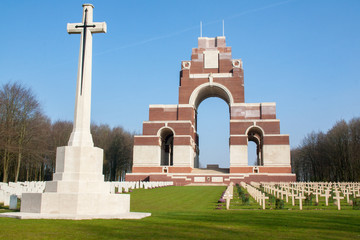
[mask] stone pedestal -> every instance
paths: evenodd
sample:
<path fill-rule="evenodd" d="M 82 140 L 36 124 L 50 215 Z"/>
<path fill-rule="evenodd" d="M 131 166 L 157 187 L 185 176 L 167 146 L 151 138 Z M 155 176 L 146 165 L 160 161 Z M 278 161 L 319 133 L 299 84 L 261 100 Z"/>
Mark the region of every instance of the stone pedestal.
<path fill-rule="evenodd" d="M 97 218 L 98 216 L 109 215 L 119 215 L 131 212 L 130 211 L 130 195 L 126 194 L 118 194 L 82 193 L 52 193 L 47 192 L 43 193 L 24 193 L 22 196 L 21 212 L 28 213 L 51 214 L 55 215 L 64 214 L 78 216 L 76 215 L 88 216 L 92 218 Z"/>
<path fill-rule="evenodd" d="M 106 219 L 110 218 L 129 219 L 137 219 L 150 216 L 150 213 L 130 213 L 130 194 L 110 194 L 110 186 L 105 182 L 102 174 L 103 154 L 103 150 L 96 147 L 80 147 L 67 146 L 57 148 L 56 168 L 56 172 L 53 177 L 53 181 L 46 182 L 45 193 L 22 193 L 21 213 L 7 213 L 2 215 L 10 217 L 26 219 L 91 219 L 95 218 Z"/>

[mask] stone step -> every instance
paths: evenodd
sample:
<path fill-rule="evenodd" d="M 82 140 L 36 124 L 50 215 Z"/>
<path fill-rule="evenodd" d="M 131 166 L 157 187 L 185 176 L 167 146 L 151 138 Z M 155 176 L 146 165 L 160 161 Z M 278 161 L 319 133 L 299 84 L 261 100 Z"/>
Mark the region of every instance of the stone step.
<path fill-rule="evenodd" d="M 229 169 L 223 168 L 225 169 L 218 168 L 220 169 L 204 169 L 196 168 L 194 169 L 193 169 L 191 173 L 195 173 L 208 174 L 218 174 L 229 173 Z"/>

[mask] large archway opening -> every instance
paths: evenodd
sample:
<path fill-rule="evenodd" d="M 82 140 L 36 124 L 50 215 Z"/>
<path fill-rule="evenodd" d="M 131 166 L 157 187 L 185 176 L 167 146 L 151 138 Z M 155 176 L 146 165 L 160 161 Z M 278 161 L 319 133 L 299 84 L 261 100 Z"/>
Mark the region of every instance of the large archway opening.
<path fill-rule="evenodd" d="M 161 166 L 172 166 L 173 164 L 173 144 L 174 134 L 172 130 L 168 128 L 163 128 L 160 133 L 161 143 L 161 161 L 160 159 Z"/>
<path fill-rule="evenodd" d="M 199 168 L 208 168 L 216 169 L 216 164 L 220 168 L 224 168 L 228 169 L 230 165 L 229 140 L 230 132 L 230 120 L 229 107 L 228 103 L 221 98 L 217 97 L 211 97 L 205 98 L 203 95 L 203 99 L 198 103 L 196 120 L 197 132 L 199 139 Z"/>
<path fill-rule="evenodd" d="M 229 107 L 232 103 L 233 105 L 234 100 L 230 91 L 224 86 L 218 83 L 204 83 L 196 88 L 192 93 L 189 100 L 189 104 L 195 107 L 197 110 L 199 106 L 205 99 L 213 97 L 219 98 L 224 100 L 228 105 Z"/>

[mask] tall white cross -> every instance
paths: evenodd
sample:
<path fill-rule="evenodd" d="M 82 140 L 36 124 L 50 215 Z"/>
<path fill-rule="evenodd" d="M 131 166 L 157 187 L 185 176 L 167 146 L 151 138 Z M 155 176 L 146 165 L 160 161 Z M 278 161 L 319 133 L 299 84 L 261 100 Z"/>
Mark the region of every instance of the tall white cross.
<path fill-rule="evenodd" d="M 232 195 L 230 191 L 226 191 L 223 198 L 226 200 L 226 209 L 229 210 L 230 202 L 231 199 L 233 199 L 233 193 Z"/>
<path fill-rule="evenodd" d="M 262 193 L 260 196 L 260 205 L 262 205 L 264 211 L 266 208 L 266 199 L 268 199 L 270 198 L 266 196 L 265 193 Z"/>
<path fill-rule="evenodd" d="M 292 206 L 295 206 L 295 197 L 298 195 L 294 193 L 294 189 L 292 189 L 292 193 L 288 195 L 292 198 Z"/>
<path fill-rule="evenodd" d="M 316 197 L 316 203 L 319 203 L 319 197 L 321 194 L 321 192 L 316 188 L 313 193 Z"/>
<path fill-rule="evenodd" d="M 91 84 L 92 62 L 92 33 L 106 33 L 106 22 L 93 22 L 93 5 L 89 4 L 83 4 L 83 17 L 81 23 L 67 23 L 67 30 L 69 34 L 81 34 L 77 82 L 76 99 L 73 130 L 69 139 L 68 146 L 94 146 L 90 130 L 91 99 Z"/>
<path fill-rule="evenodd" d="M 342 198 L 337 190 L 336 195 L 337 196 L 332 198 L 335 199 L 337 203 L 337 206 L 338 210 L 341 210 L 340 200 L 345 198 L 343 196 Z"/>
<path fill-rule="evenodd" d="M 352 195 L 352 194 L 349 189 L 345 189 L 344 194 L 345 196 L 346 194 L 347 199 L 347 203 L 351 202 L 350 201 L 350 200 L 349 196 Z"/>
<path fill-rule="evenodd" d="M 327 207 L 328 205 L 328 198 L 331 196 L 330 191 L 328 188 L 326 191 L 325 189 L 325 194 L 321 194 L 320 196 L 325 197 L 325 201 Z"/>
<path fill-rule="evenodd" d="M 307 198 L 304 196 L 303 197 L 301 192 L 298 197 L 294 197 L 297 199 L 299 199 L 299 209 L 302 210 L 302 201 Z"/>

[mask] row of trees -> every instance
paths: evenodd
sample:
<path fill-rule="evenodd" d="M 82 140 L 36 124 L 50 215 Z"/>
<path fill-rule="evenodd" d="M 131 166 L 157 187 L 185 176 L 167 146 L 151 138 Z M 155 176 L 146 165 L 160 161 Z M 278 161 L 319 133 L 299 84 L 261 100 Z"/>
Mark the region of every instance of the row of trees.
<path fill-rule="evenodd" d="M 336 123 L 327 133 L 319 132 L 318 133 L 312 132 L 305 138 L 299 147 L 291 151 L 292 165 L 293 172 L 296 173 L 297 179 L 299 181 L 360 181 L 360 118 L 354 118 L 347 123 L 347 122 L 343 120 Z"/>
<path fill-rule="evenodd" d="M 59 121 L 52 123 L 49 118 L 42 113 L 40 105 L 30 88 L 27 88 L 18 83 L 9 83 L 2 86 L 0 90 L 0 177 L 3 182 L 16 181 L 51 180 L 53 172 L 55 171 L 56 147 L 67 145 L 72 129 L 72 122 L 64 121 Z M 103 170 L 106 180 L 116 180 L 123 179 L 125 173 L 131 171 L 132 160 L 133 134 L 125 131 L 120 127 L 111 128 L 107 125 L 92 125 L 91 130 L 95 146 L 104 149 L 104 165 Z"/>

